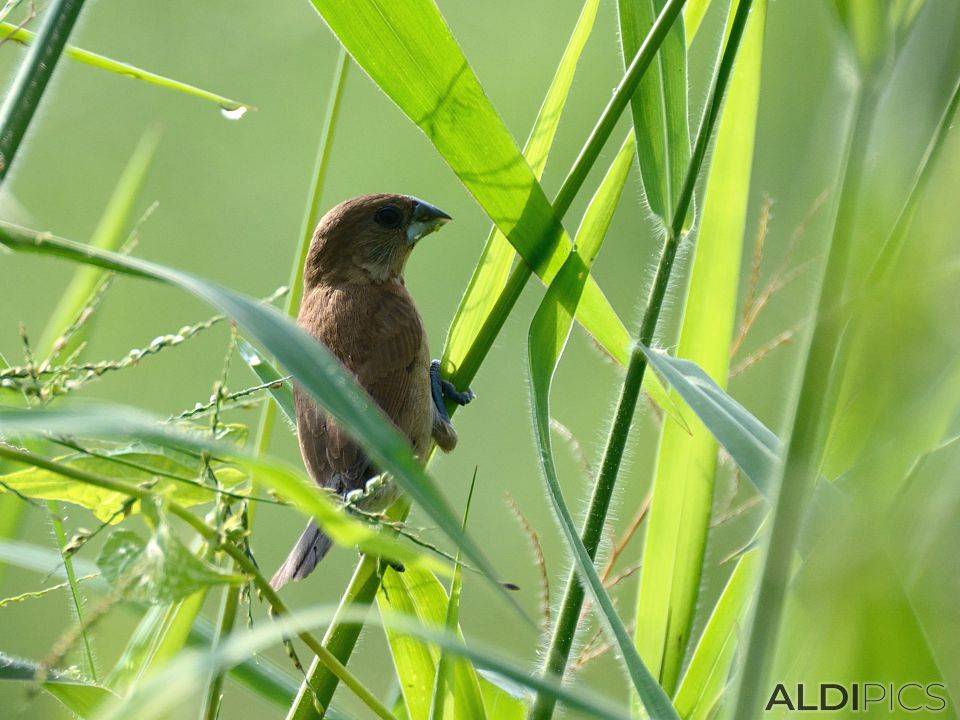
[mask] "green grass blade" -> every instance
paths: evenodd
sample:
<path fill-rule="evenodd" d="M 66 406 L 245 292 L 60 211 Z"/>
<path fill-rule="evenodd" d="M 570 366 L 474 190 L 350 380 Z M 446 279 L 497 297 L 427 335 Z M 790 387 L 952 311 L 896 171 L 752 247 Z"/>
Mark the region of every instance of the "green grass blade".
<path fill-rule="evenodd" d="M 42 683 L 42 687 L 83 720 L 89 720 L 95 717 L 101 706 L 115 696 L 107 689 L 98 685 L 82 681 L 61 673 L 47 671 L 48 678 Z M 12 657 L 0 652 L 0 680 L 33 682 L 41 669 L 36 663 Z"/>
<path fill-rule="evenodd" d="M 338 509 L 331 499 L 316 490 L 315 485 L 286 465 L 277 461 L 246 455 L 231 446 L 210 440 L 207 436 L 169 431 L 149 416 L 125 406 L 98 405 L 87 408 L 74 408 L 67 410 L 12 410 L 0 408 L 0 433 L 31 435 L 50 433 L 81 437 L 139 439 L 168 447 L 211 453 L 214 457 L 225 458 L 254 477 L 257 483 L 270 488 L 301 512 L 316 519 L 325 532 L 336 542 L 347 547 L 358 546 L 366 552 L 389 557 L 410 566 L 420 566 L 448 574 L 450 566 L 436 558 L 424 555 L 401 543 L 389 533 L 379 533 L 365 522 L 355 519 Z M 47 460 L 31 464 L 47 475 L 65 475 L 64 470 L 105 479 L 110 482 L 138 488 L 139 484 L 93 473 L 89 469 Z M 11 456 L 4 446 L 0 445 L 0 455 Z M 71 483 L 91 487 L 92 483 Z M 102 484 L 93 489 L 105 490 Z"/>
<path fill-rule="evenodd" d="M 442 659 L 441 650 L 394 626 L 390 618 L 405 617 L 426 627 L 441 631 L 445 626 L 449 601 L 446 591 L 433 574 L 422 570 L 399 573 L 388 570 L 384 576 L 382 586 L 377 598 L 378 604 L 384 614 L 383 624 L 389 643 L 408 714 L 411 720 L 430 720 L 438 668 Z M 441 716 L 460 719 L 485 718 L 478 678 L 470 662 L 454 658 L 455 662 L 450 662 L 452 679 L 452 714 Z M 457 627 L 447 633 L 452 637 L 462 637 Z"/>
<path fill-rule="evenodd" d="M 551 281 L 569 252 L 570 242 L 552 206 L 511 135 L 490 102 L 435 4 L 429 0 L 394 3 L 372 0 L 343 3 L 330 0 L 310 0 L 359 65 L 425 134 L 530 268 L 546 282 Z M 594 281 L 588 284 L 580 318 L 587 330 L 615 357 L 625 357 L 629 340 L 622 323 Z"/>
<path fill-rule="evenodd" d="M 684 23 L 674 23 L 664 39 L 662 46 L 631 100 L 631 104 L 639 163 L 646 199 L 651 211 L 666 225 L 672 220 L 690 157 L 690 145 L 687 109 L 687 62 Z M 636 53 L 665 4 L 665 0 L 618 0 L 620 35 L 625 66 Z"/>
<path fill-rule="evenodd" d="M 595 600 L 598 617 L 611 631 L 634 685 L 647 711 L 657 718 L 677 718 L 676 713 L 666 695 L 644 665 L 595 568 L 591 557 L 580 538 L 572 516 L 563 497 L 553 457 L 549 405 L 550 384 L 559 359 L 572 327 L 573 315 L 591 265 L 602 244 L 631 167 L 635 147 L 632 134 L 623 145 L 586 212 L 578 234 L 576 246 L 549 288 L 531 324 L 528 339 L 531 391 L 539 455 L 550 499 L 584 584 L 588 586 Z"/>
<path fill-rule="evenodd" d="M 442 649 L 436 667 L 436 677 L 430 711 L 431 720 L 453 719 L 464 717 L 486 718 L 485 704 L 478 677 L 472 665 Z M 447 632 L 451 634 L 460 634 L 459 624 L 460 602 L 462 591 L 462 565 L 460 553 L 458 552 L 451 584 L 444 625 Z M 466 529 L 477 473 L 475 468 L 464 510 L 463 528 Z"/>
<path fill-rule="evenodd" d="M 715 435 L 727 437 L 729 430 L 708 427 L 684 408 L 685 426 L 667 420 L 662 427 L 653 484 L 653 493 L 643 554 L 636 627 L 637 648 L 668 694 L 674 695 L 693 625 L 712 510 L 718 447 Z M 677 355 L 694 362 L 723 388 L 729 373 L 730 348 L 737 310 L 740 265 L 748 204 L 760 82 L 765 18 L 765 1 L 755 2 L 745 32 L 719 123 L 703 201 L 703 208 L 683 311 Z M 647 353 L 652 366 L 667 361 Z M 750 476 L 760 486 L 765 482 L 751 471 Z M 691 388 L 702 392 L 699 383 Z"/>
<path fill-rule="evenodd" d="M 233 113 L 256 109 L 253 105 L 235 100 L 140 68 L 123 62 L 117 61 L 83 49 L 68 45 L 64 48 L 64 55 L 76 61 L 130 78 L 190 95 L 217 104 L 222 110 Z M 0 34 L 12 41 L 28 45 L 34 42 L 36 34 L 28 30 L 4 21 L 0 26 Z"/>
<path fill-rule="evenodd" d="M 54 0 L 45 9 L 42 24 L 35 43 L 24 58 L 0 108 L 0 184 L 5 179 L 62 53 L 67 40 L 83 6 L 84 0 Z"/>
<path fill-rule="evenodd" d="M 297 689 L 297 684 L 289 675 L 269 658 L 258 656 L 248 658 L 230 670 L 236 680 L 256 694 L 280 706 L 287 706 Z M 67 578 L 57 553 L 47 548 L 22 541 L 12 541 L 0 539 L 0 563 L 35 572 L 44 577 Z M 202 617 L 198 617 L 189 632 L 188 642 L 192 645 L 201 645 L 206 648 L 210 646 L 214 631 L 210 622 Z M 97 574 L 97 568 L 93 563 L 80 558 L 74 558 L 75 569 L 82 575 Z M 104 593 L 109 592 L 106 583 L 99 576 L 90 580 L 90 586 Z M 159 612 L 161 608 L 147 608 L 130 603 L 146 616 L 155 611 Z"/>
<path fill-rule="evenodd" d="M 713 610 L 695 649 L 675 696 L 675 704 L 680 715 L 685 720 L 707 720 L 715 715 L 715 709 L 727 685 L 740 631 L 745 622 L 759 565 L 760 554 L 758 549 L 754 549 L 741 556 Z"/>
<path fill-rule="evenodd" d="M 130 158 L 96 227 L 90 241 L 92 247 L 113 251 L 118 249 L 125 239 L 130 226 L 130 220 L 159 141 L 159 134 L 155 129 L 144 134 Z M 38 345 L 42 357 L 47 357 L 53 352 L 55 343 L 77 319 L 89 300 L 97 285 L 106 273 L 103 269 L 92 267 L 79 267 L 47 322 Z M 57 353 L 69 356 L 84 339 L 88 325 L 84 325 L 61 345 L 57 345 Z"/>
<path fill-rule="evenodd" d="M 444 346 L 442 366 L 445 375 L 460 366 L 469 348 L 473 345 L 507 280 L 516 253 L 502 232 L 495 225 L 491 230 L 478 263 L 451 323 Z M 524 156 L 537 179 L 541 178 L 561 118 L 580 57 L 593 28 L 600 0 L 587 0 L 584 5 L 541 107 L 523 151 Z"/>
<path fill-rule="evenodd" d="M 284 380 L 282 375 L 251 345 L 241 337 L 237 343 L 238 352 L 250 368 L 263 383 L 277 383 L 269 388 L 269 392 L 289 422 L 296 423 L 293 395 L 289 382 Z"/>
<path fill-rule="evenodd" d="M 554 678 L 543 678 L 530 674 L 527 668 L 477 642 L 463 643 L 459 637 L 393 612 L 382 612 L 382 619 L 367 618 L 364 610 L 356 608 L 342 613 L 328 606 L 319 606 L 304 611 L 282 616 L 268 624 L 262 624 L 252 631 L 236 634 L 213 651 L 182 656 L 178 663 L 160 672 L 127 697 L 104 712 L 98 720 L 119 720 L 123 719 L 152 720 L 163 717 L 169 717 L 201 688 L 206 673 L 227 668 L 295 633 L 328 624 L 338 615 L 347 622 L 390 626 L 394 631 L 415 637 L 427 644 L 438 646 L 470 661 L 474 666 L 492 671 L 523 687 L 552 694 L 563 704 L 587 717 L 603 720 L 625 720 L 627 713 L 586 689 L 568 690 Z"/>
<path fill-rule="evenodd" d="M 265 306 L 253 299 L 190 274 L 143 260 L 126 257 L 0 223 L 0 243 L 15 249 L 60 256 L 137 276 L 161 281 L 188 291 L 231 316 L 278 359 L 312 397 L 333 416 L 365 449 L 376 464 L 390 474 L 398 484 L 437 524 L 440 528 L 516 607 L 516 603 L 495 580 L 496 574 L 476 543 L 465 534 L 446 500 L 434 482 L 421 467 L 407 441 L 332 355 L 304 331 L 274 309 Z M 306 491 L 297 500 L 303 503 L 317 497 L 317 493 Z"/>
<path fill-rule="evenodd" d="M 650 364 L 683 399 L 705 426 L 763 493 L 768 494 L 777 476 L 782 445 L 777 437 L 757 419 L 725 392 L 697 365 L 687 360 L 675 358 L 640 345 Z"/>

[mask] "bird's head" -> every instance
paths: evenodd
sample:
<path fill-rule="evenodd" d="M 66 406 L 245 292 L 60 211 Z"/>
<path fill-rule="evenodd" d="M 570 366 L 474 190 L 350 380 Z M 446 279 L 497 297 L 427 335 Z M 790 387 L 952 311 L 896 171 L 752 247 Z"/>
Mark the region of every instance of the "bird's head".
<path fill-rule="evenodd" d="M 329 211 L 320 221 L 313 235 L 305 268 L 305 282 L 308 287 L 324 282 L 381 282 L 401 278 L 407 258 L 418 241 L 450 220 L 450 216 L 430 204 L 411 196 L 391 194 L 371 194 L 344 201 Z"/>

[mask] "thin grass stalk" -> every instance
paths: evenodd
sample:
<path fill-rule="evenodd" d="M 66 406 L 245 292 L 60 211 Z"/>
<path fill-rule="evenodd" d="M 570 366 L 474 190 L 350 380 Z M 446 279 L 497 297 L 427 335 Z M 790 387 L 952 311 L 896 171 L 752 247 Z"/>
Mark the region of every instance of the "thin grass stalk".
<path fill-rule="evenodd" d="M 80 628 L 80 636 L 86 663 L 91 680 L 95 683 L 99 682 L 97 668 L 90 638 L 83 618 L 83 601 L 70 553 L 67 548 L 67 540 L 60 514 L 60 507 L 58 503 L 51 500 L 46 503 L 49 516 L 62 561 L 69 591 L 68 595 L 74 607 L 77 622 Z"/>
<path fill-rule="evenodd" d="M 165 500 L 164 505 L 169 512 L 184 522 L 212 547 L 216 547 L 229 555 L 241 571 L 251 579 L 264 599 L 268 602 L 278 616 L 289 614 L 289 609 L 253 561 L 241 547 L 229 542 L 222 542 L 219 532 L 184 507 L 173 501 Z M 143 502 L 155 498 L 156 494 L 148 489 L 97 475 L 53 461 L 28 451 L 0 444 L 0 458 L 41 468 L 81 482 L 135 498 Z M 310 633 L 305 631 L 297 633 L 297 637 L 308 646 L 329 669 L 342 681 L 379 717 L 389 720 L 395 720 L 392 714 L 373 693 L 339 661 Z"/>
<path fill-rule="evenodd" d="M 303 290 L 303 272 L 320 205 L 338 118 L 349 62 L 349 56 L 341 45 L 333 76 L 313 171 L 314 182 L 301 225 L 300 239 L 288 283 L 288 291 L 285 312 L 290 317 L 296 317 Z M 255 450 L 258 455 L 265 453 L 270 443 L 277 410 L 276 403 L 268 402 L 263 405 L 256 437 Z"/>
<path fill-rule="evenodd" d="M 669 0 L 656 20 L 583 147 L 554 202 L 554 210 L 561 221 L 574 200 L 640 82 L 675 19 L 681 11 L 687 0 Z M 469 386 L 516 302 L 532 272 L 528 265 L 521 260 L 515 268 L 473 345 L 451 379 L 459 387 Z M 314 689 L 321 705 L 328 706 L 339 680 L 315 659 L 286 720 L 305 720 L 319 717 L 312 706 L 310 687 Z M 379 586 L 377 559 L 363 556 L 338 606 L 340 611 L 353 605 L 371 606 Z M 328 629 L 324 643 L 342 663 L 347 662 L 357 642 L 362 626 L 355 623 L 342 625 L 335 621 Z M 406 507 L 390 519 L 404 520 L 407 512 Z M 448 403 L 447 409 L 452 416 L 457 406 Z"/>
<path fill-rule="evenodd" d="M 48 9 L 35 43 L 30 48 L 19 69 L 0 109 L 0 185 L 4 180 L 25 135 L 83 5 L 83 0 L 53 0 Z"/>
<path fill-rule="evenodd" d="M 231 585 L 226 588 L 221 606 L 219 623 L 215 640 L 215 647 L 223 642 L 233 631 L 238 610 L 241 585 Z M 225 672 L 216 672 L 208 686 L 205 700 L 202 706 L 200 720 L 217 720 L 222 699 L 222 694 Z"/>
<path fill-rule="evenodd" d="M 719 64 L 715 82 L 697 137 L 694 149 L 671 224 L 668 228 L 638 336 L 639 344 L 651 345 L 665 297 L 677 250 L 698 177 L 720 109 L 753 0 L 741 0 L 737 8 L 728 40 Z M 591 559 L 596 557 L 647 365 L 646 356 L 638 349 L 633 349 L 630 361 L 586 517 L 581 537 Z M 544 675 L 551 674 L 562 677 L 565 671 L 581 613 L 585 592 L 575 569 L 569 575 L 563 600 L 544 666 Z M 532 720 L 546 720 L 552 716 L 556 700 L 539 693 L 529 715 Z"/>
<path fill-rule="evenodd" d="M 770 529 L 770 538 L 763 564 L 755 610 L 746 643 L 746 652 L 734 717 L 747 719 L 756 715 L 774 656 L 787 588 L 793 566 L 794 550 L 807 498 L 822 461 L 825 429 L 829 427 L 831 400 L 836 400 L 831 377 L 837 348 L 842 330 L 842 319 L 839 309 L 843 296 L 851 245 L 850 241 L 864 170 L 867 146 L 879 89 L 869 82 L 858 86 L 854 100 L 852 134 L 844 166 L 840 199 L 817 305 L 815 325 L 809 347 L 782 478 Z"/>
<path fill-rule="evenodd" d="M 668 0 L 630 64 L 624 76 L 580 152 L 571 170 L 565 179 L 553 203 L 558 220 L 562 221 L 577 195 L 615 127 L 674 22 L 687 0 Z M 454 384 L 465 388 L 474 377 L 522 292 L 533 270 L 521 259 L 515 267 L 476 339 L 452 377 Z"/>

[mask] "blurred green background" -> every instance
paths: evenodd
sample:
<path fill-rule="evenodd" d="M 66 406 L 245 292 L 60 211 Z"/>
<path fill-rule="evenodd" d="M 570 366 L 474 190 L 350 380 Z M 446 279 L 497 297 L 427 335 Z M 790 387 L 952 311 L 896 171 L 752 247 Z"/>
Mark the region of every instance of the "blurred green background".
<path fill-rule="evenodd" d="M 255 105 L 258 110 L 231 122 L 210 103 L 63 60 L 0 197 L 4 217 L 75 240 L 87 240 L 129 155 L 146 129 L 157 125 L 163 136 L 139 206 L 160 205 L 144 226 L 137 254 L 263 297 L 288 281 L 338 44 L 308 3 L 129 1 L 88 3 L 71 43 Z M 762 279 L 774 274 L 794 236 L 799 238 L 787 266 L 807 269 L 774 297 L 745 342 L 739 360 L 784 331 L 796 331 L 796 341 L 778 349 L 731 382 L 731 393 L 781 436 L 792 412 L 798 351 L 835 205 L 835 183 L 849 111 L 849 74 L 831 1 L 779 0 L 770 3 L 744 270 L 749 271 L 753 240 L 767 196 L 773 204 L 762 257 Z M 524 533 L 503 502 L 509 492 L 540 535 L 555 594 L 566 576 L 567 562 L 544 495 L 532 441 L 525 359 L 527 326 L 543 290 L 531 284 L 475 381 L 476 402 L 456 417 L 461 445 L 431 468 L 455 507 L 462 507 L 474 467 L 478 483 L 469 525 L 504 577 L 520 585 L 519 601 L 536 614 L 539 577 Z M 421 245 L 410 264 L 406 278 L 425 318 L 434 357 L 440 354 L 443 337 L 485 239 L 490 223 L 428 142 L 355 65 L 348 76 L 322 207 L 362 193 L 388 191 L 417 195 L 448 211 L 456 220 Z M 526 136 L 581 6 L 574 0 L 469 3 L 440 0 L 439 5 L 495 106 L 521 143 Z M 931 51 L 898 77 L 877 129 L 883 151 L 871 158 L 874 226 L 886 231 L 956 76 L 960 49 L 944 62 L 943 47 L 959 47 L 957 3 L 929 2 L 910 41 Z M 85 394 L 138 405 L 165 417 L 207 399 L 222 367 L 227 330 L 222 326 L 129 370 L 107 375 Z M 120 277 L 99 313 L 87 358 L 110 359 L 211 314 L 207 307 L 172 289 Z M 553 195 L 622 73 L 614 5 L 605 2 L 577 75 L 544 182 Z M 631 329 L 638 318 L 658 246 L 635 172 L 594 271 L 599 283 Z M 582 332 L 576 331 L 561 364 L 554 391 L 554 413 L 596 460 L 621 373 L 600 355 Z M 21 361 L 18 322 L 37 338 L 75 267 L 48 258 L 0 254 L 0 349 L 12 364 Z M 0 608 L 0 650 L 38 660 L 72 623 L 64 594 Z M 461 618 L 464 631 L 535 662 L 538 641 L 481 582 L 468 575 Z M 656 419 L 646 408 L 639 415 L 615 510 L 615 529 L 627 526 L 648 490 L 656 439 Z M 252 544 L 260 566 L 272 573 L 302 528 L 293 511 L 264 506 L 258 510 Z M 357 556 L 338 548 L 309 580 L 284 591 L 294 607 L 338 600 Z M 708 607 L 730 569 L 720 561 L 749 538 L 758 516 L 756 508 L 723 525 L 711 539 L 706 558 Z M 691 51 L 692 110 L 698 118 L 723 25 L 715 6 Z M 367 630 L 350 667 L 384 695 L 395 681 L 381 631 Z M 2 717 L 67 718 L 67 712 L 47 696 L 29 695 L 20 684 L 0 684 Z M 138 618 L 120 608 L 99 623 L 98 652 L 105 665 L 113 662 Z M 230 683 L 222 717 L 281 717 L 279 711 Z M 582 675 L 599 690 L 625 697 L 617 666 L 609 655 L 587 666 Z M 586 481 L 575 456 L 559 446 L 561 478 L 573 507 L 581 507 Z M 0 598 L 40 586 L 42 576 L 7 567 L 0 583 Z M 948 236 L 960 222 L 958 207 L 933 202 L 932 235 Z M 26 512 L 22 537 L 53 547 L 46 516 L 32 509 Z M 958 187 L 960 146 L 954 138 L 946 149 L 939 187 Z M 0 48 L 0 72 L 8 79 L 25 51 L 11 42 Z M 299 463 L 292 434 L 279 430 L 271 451 Z M 255 383 L 254 376 L 237 360 L 228 383 L 233 391 Z M 615 593 L 628 620 L 633 616 L 635 577 Z M 93 525 L 87 513 L 66 508 L 68 530 Z M 674 303 L 660 336 L 670 348 L 677 317 Z M 731 479 L 720 485 L 718 504 L 725 506 L 735 489 Z M 235 413 L 230 418 L 256 426 L 257 410 Z M 571 230 L 590 193 L 586 191 L 568 216 Z M 626 565 L 640 558 L 640 537 L 626 554 Z M 956 578 L 956 555 L 937 559 Z M 339 694 L 340 706 L 361 714 L 348 694 Z M 594 186 L 606 163 L 601 159 L 587 187 Z M 614 141 L 603 157 L 612 161 Z"/>

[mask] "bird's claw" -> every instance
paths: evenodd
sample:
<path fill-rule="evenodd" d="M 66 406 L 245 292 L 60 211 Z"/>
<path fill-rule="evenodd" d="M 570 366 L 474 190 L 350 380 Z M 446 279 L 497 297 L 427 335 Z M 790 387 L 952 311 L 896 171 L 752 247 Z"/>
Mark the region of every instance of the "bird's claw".
<path fill-rule="evenodd" d="M 432 360 L 430 367 L 431 395 L 441 418 L 445 421 L 449 421 L 449 415 L 446 409 L 445 400 L 448 399 L 461 406 L 469 404 L 475 397 L 474 393 L 469 388 L 465 391 L 460 391 L 450 382 L 442 378 L 440 374 L 440 360 Z"/>

